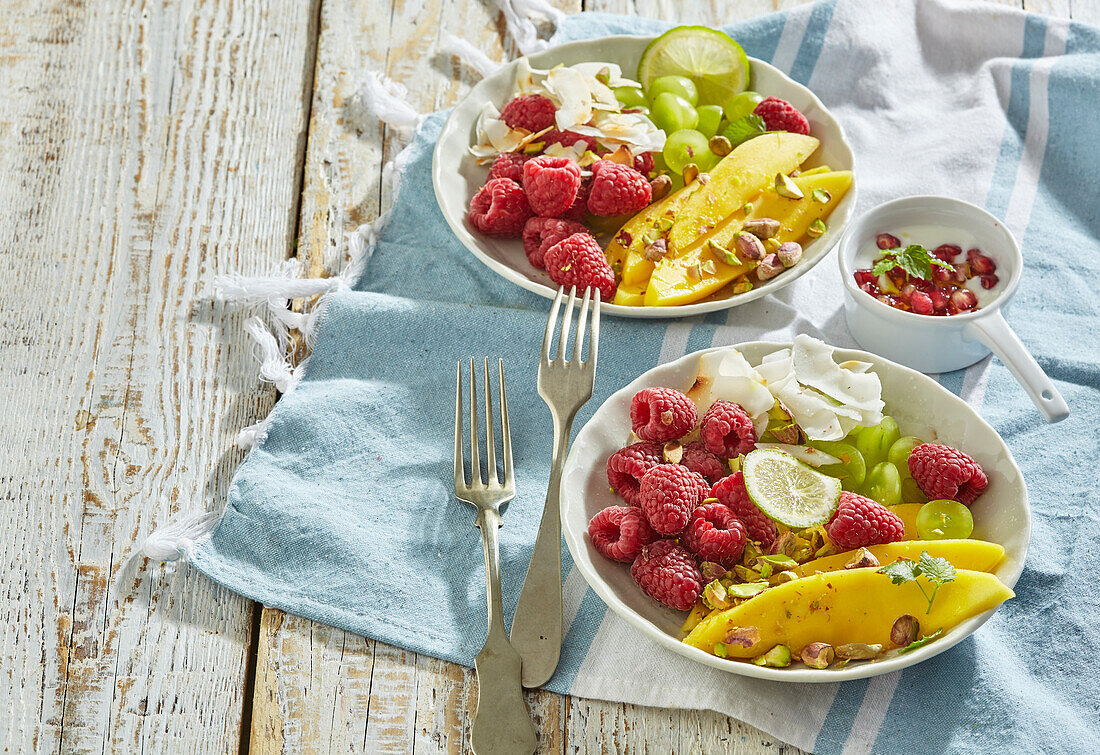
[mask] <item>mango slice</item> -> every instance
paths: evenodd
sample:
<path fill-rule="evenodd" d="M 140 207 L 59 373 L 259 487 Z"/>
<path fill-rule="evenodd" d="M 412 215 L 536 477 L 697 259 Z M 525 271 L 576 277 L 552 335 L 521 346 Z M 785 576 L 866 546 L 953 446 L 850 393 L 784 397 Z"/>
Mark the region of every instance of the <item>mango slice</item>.
<path fill-rule="evenodd" d="M 621 263 L 624 268 L 624 275 L 629 263 L 628 258 L 645 261 L 641 254 L 647 244 L 643 239 L 647 234 L 656 239 L 660 234 L 654 230 L 655 224 L 663 218 L 670 223 L 690 197 L 699 187 L 699 183 L 693 183 L 653 203 L 629 219 L 614 236 L 604 252 L 610 264 Z M 648 271 L 642 280 L 648 277 Z M 628 238 L 630 243 L 623 243 Z"/>
<path fill-rule="evenodd" d="M 707 246 L 698 247 L 684 257 L 666 257 L 654 268 L 644 299 L 645 306 L 671 306 L 695 302 L 716 291 L 734 279 L 754 269 L 756 262 L 745 260 L 735 265 L 729 265 L 724 260 L 724 255 Z M 709 269 L 709 263 L 713 263 L 713 273 Z M 702 267 L 708 263 L 708 270 Z"/>
<path fill-rule="evenodd" d="M 922 551 L 927 551 L 931 556 L 945 558 L 957 568 L 991 573 L 1004 558 L 1004 548 L 998 544 L 974 539 L 947 539 L 925 541 L 915 540 L 868 546 L 867 550 L 875 556 L 882 566 L 904 558 L 919 560 Z M 845 564 L 854 557 L 855 551 L 848 551 L 810 561 L 791 569 L 801 576 L 813 575 L 816 571 L 831 572 L 844 570 Z"/>
<path fill-rule="evenodd" d="M 669 235 L 669 243 L 673 249 L 685 248 L 700 235 L 704 235 L 774 181 L 777 172 L 788 173 L 796 168 L 818 148 L 819 141 L 814 137 L 784 132 L 769 132 L 741 144 L 722 160 L 709 173 L 707 182 L 691 195 L 675 215 L 674 224 Z"/>
<path fill-rule="evenodd" d="M 612 303 L 619 305 L 632 306 L 642 306 L 644 302 L 644 297 L 646 288 L 644 283 L 640 286 L 636 285 L 628 285 L 624 283 L 618 286 Z"/>
<path fill-rule="evenodd" d="M 716 642 L 725 642 L 727 633 L 736 628 L 756 627 L 760 639 L 748 647 L 731 643 L 725 645 L 727 657 L 748 658 L 758 656 L 778 644 L 785 644 L 796 654 L 810 642 L 824 642 L 836 646 L 848 643 L 882 644 L 891 648 L 890 633 L 893 622 L 906 613 L 918 618 L 922 636 L 941 628 L 946 630 L 1013 597 L 1014 593 L 990 573 L 959 569 L 954 580 L 941 586 L 930 608 L 915 581 L 895 586 L 888 577 L 877 573 L 876 568 L 863 568 L 806 577 L 772 588 L 746 602 L 702 620 L 683 641 L 712 654 Z"/>
<path fill-rule="evenodd" d="M 780 229 L 776 236 L 779 242 L 800 241 L 813 222 L 828 215 L 843 198 L 852 184 L 852 173 L 848 170 L 797 176 L 794 181 L 805 195 L 802 199 L 788 199 L 771 190 L 763 191 L 763 201 L 754 208 L 754 217 L 769 217 L 780 221 Z M 829 192 L 829 199 L 825 202 L 817 201 L 812 194 L 819 189 Z"/>
<path fill-rule="evenodd" d="M 704 603 L 700 600 L 693 606 L 680 630 L 686 634 L 696 627 L 707 615 L 710 611 Z"/>
<path fill-rule="evenodd" d="M 903 522 L 905 529 L 905 538 L 908 540 L 920 540 L 916 526 L 916 517 L 923 504 L 919 503 L 904 503 L 888 507 L 890 511 L 899 517 Z"/>

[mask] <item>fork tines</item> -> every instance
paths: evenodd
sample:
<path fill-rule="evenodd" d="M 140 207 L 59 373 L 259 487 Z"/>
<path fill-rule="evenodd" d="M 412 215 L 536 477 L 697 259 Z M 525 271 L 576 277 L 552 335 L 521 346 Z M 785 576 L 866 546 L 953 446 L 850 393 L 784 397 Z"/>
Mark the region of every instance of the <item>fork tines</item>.
<path fill-rule="evenodd" d="M 559 288 L 551 309 L 543 342 L 542 355 L 544 361 L 562 365 L 566 364 L 595 365 L 598 350 L 600 309 L 601 298 L 599 289 L 586 288 L 580 306 L 579 317 L 572 352 L 566 360 L 567 349 L 577 291 L 575 285 L 571 289 L 562 321 L 556 356 L 551 361 L 551 350 L 553 335 L 557 325 L 558 315 L 565 292 L 563 287 Z M 588 346 L 589 350 L 587 359 L 582 359 L 589 314 L 591 313 L 591 328 Z"/>
<path fill-rule="evenodd" d="M 502 358 L 498 360 L 498 389 L 502 446 L 503 478 L 498 474 L 495 433 L 496 422 L 494 417 L 489 367 L 489 358 L 484 359 L 484 381 L 485 399 L 484 404 L 486 469 L 487 477 L 482 473 L 481 460 L 481 442 L 479 438 L 479 414 L 476 370 L 474 358 L 470 358 L 469 377 L 470 395 L 469 399 L 471 471 L 470 482 L 466 483 L 464 455 L 463 390 L 463 361 L 458 362 L 456 386 L 455 436 L 454 457 L 454 480 L 456 492 L 486 488 L 510 488 L 515 484 L 505 383 Z"/>

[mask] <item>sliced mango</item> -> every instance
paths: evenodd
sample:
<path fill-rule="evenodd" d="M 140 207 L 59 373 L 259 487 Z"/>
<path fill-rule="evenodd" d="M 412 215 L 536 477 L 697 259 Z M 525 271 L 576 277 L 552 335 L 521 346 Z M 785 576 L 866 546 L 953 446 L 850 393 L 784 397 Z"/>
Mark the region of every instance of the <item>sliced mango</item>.
<path fill-rule="evenodd" d="M 796 168 L 817 149 L 819 142 L 815 137 L 784 132 L 769 132 L 741 144 L 722 160 L 709 173 L 707 182 L 691 195 L 676 214 L 669 236 L 670 246 L 674 249 L 685 248 L 699 236 L 707 233 L 766 187 L 772 184 L 777 173 L 788 173 Z"/>
<path fill-rule="evenodd" d="M 736 628 L 756 627 L 760 639 L 748 647 L 731 643 L 725 645 L 727 657 L 746 658 L 758 656 L 778 644 L 785 644 L 796 654 L 810 642 L 824 642 L 836 646 L 848 643 L 882 644 L 891 648 L 890 633 L 893 622 L 905 613 L 918 617 L 922 634 L 927 635 L 941 628 L 946 630 L 1013 597 L 1014 593 L 990 573 L 959 569 L 954 580 L 941 586 L 930 608 L 916 581 L 895 585 L 872 567 L 805 577 L 770 589 L 746 602 L 704 619 L 684 639 L 685 643 L 713 654 L 716 642 L 725 642 L 727 633 Z"/>
<path fill-rule="evenodd" d="M 916 526 L 916 516 L 924 504 L 919 503 L 904 503 L 888 507 L 890 511 L 899 517 L 903 522 L 905 529 L 905 538 L 908 540 L 920 540 Z"/>
<path fill-rule="evenodd" d="M 931 556 L 945 558 L 957 568 L 987 572 L 991 572 L 1003 559 L 1005 551 L 999 544 L 974 539 L 947 539 L 925 541 L 915 540 L 868 546 L 867 550 L 876 556 L 881 566 L 905 558 L 919 560 L 922 551 L 927 551 Z M 855 552 L 849 551 L 813 560 L 791 569 L 801 576 L 811 575 L 818 571 L 829 572 L 844 570 L 846 563 L 854 557 Z"/>
<path fill-rule="evenodd" d="M 644 297 L 646 289 L 645 283 L 640 286 L 636 285 L 628 285 L 624 283 L 618 286 L 612 303 L 619 305 L 632 306 L 642 306 L 644 302 Z"/>
<path fill-rule="evenodd" d="M 853 182 L 850 170 L 801 175 L 793 179 L 805 195 L 802 199 L 788 199 L 771 190 L 765 190 L 760 204 L 754 207 L 753 217 L 768 217 L 780 221 L 780 229 L 776 236 L 779 242 L 800 241 L 814 221 L 826 217 L 844 197 Z M 830 198 L 825 202 L 817 201 L 812 195 L 818 188 L 828 192 Z"/>
<path fill-rule="evenodd" d="M 630 256 L 640 259 L 646 244 L 643 238 L 647 234 L 654 238 L 661 234 L 654 231 L 655 224 L 664 217 L 669 223 L 689 198 L 699 187 L 698 183 L 693 183 L 653 203 L 629 219 L 614 236 L 604 252 L 609 264 L 622 263 L 625 271 Z M 629 245 L 622 242 L 627 238 L 631 239 Z"/>
<path fill-rule="evenodd" d="M 736 278 L 754 269 L 757 263 L 745 259 L 734 265 L 726 264 L 723 255 L 712 248 L 704 245 L 683 257 L 667 257 L 659 262 L 650 277 L 644 300 L 645 306 L 671 306 L 695 302 L 718 290 Z"/>
<path fill-rule="evenodd" d="M 681 628 L 681 631 L 686 634 L 696 627 L 711 611 L 707 607 L 700 599 L 693 607 L 689 613 L 687 618 Z"/>

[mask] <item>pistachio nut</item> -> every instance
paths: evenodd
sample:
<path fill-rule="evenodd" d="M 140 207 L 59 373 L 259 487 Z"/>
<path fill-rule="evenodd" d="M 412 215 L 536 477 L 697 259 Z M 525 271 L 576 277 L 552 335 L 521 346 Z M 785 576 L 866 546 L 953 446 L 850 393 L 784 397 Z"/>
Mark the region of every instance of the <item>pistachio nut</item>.
<path fill-rule="evenodd" d="M 657 262 L 664 258 L 668 252 L 668 244 L 666 239 L 662 238 L 658 238 L 647 243 L 643 250 L 642 256 L 649 261 Z"/>
<path fill-rule="evenodd" d="M 704 260 L 701 265 L 702 270 L 709 275 L 715 275 L 717 271 L 717 268 L 713 260 Z"/>
<path fill-rule="evenodd" d="M 804 193 L 798 185 L 788 176 L 781 172 L 776 175 L 774 184 L 777 192 L 780 196 L 792 199 L 800 199 L 804 198 Z"/>
<path fill-rule="evenodd" d="M 767 254 L 777 253 L 782 243 L 776 238 L 770 238 L 764 241 L 764 246 Z"/>
<path fill-rule="evenodd" d="M 815 559 L 832 555 L 836 553 L 836 547 L 831 543 L 826 543 L 814 553 Z"/>
<path fill-rule="evenodd" d="M 796 536 L 791 532 L 787 531 L 778 536 L 774 541 L 770 549 L 770 555 L 781 554 L 791 556 L 796 546 Z"/>
<path fill-rule="evenodd" d="M 900 647 L 904 647 L 915 641 L 919 635 L 920 627 L 918 619 L 914 615 L 905 614 L 896 619 L 892 626 L 890 636 L 891 642 Z"/>
<path fill-rule="evenodd" d="M 852 569 L 868 567 L 876 567 L 880 565 L 878 559 L 866 548 L 860 548 L 854 555 L 854 556 L 845 563 L 845 569 Z"/>
<path fill-rule="evenodd" d="M 756 270 L 758 278 L 762 281 L 768 280 L 776 276 L 785 269 L 777 254 L 774 253 L 767 256 L 759 262 Z"/>
<path fill-rule="evenodd" d="M 654 178 L 650 183 L 653 202 L 668 195 L 672 187 L 672 183 L 671 178 L 667 175 L 662 174 Z"/>
<path fill-rule="evenodd" d="M 734 627 L 727 633 L 724 642 L 727 645 L 739 645 L 745 648 L 750 648 L 760 642 L 761 637 L 758 628 L 753 625 L 748 627 Z"/>
<path fill-rule="evenodd" d="M 754 659 L 753 663 L 757 665 L 777 668 L 789 666 L 792 659 L 790 648 L 785 645 L 776 645 L 766 653 Z"/>
<path fill-rule="evenodd" d="M 750 540 L 746 542 L 743 552 L 743 556 L 742 561 L 746 566 L 755 564 L 757 559 L 763 554 L 756 542 Z"/>
<path fill-rule="evenodd" d="M 780 228 L 780 221 L 770 218 L 755 218 L 746 221 L 742 227 L 743 230 L 753 234 L 762 241 L 771 238 L 777 234 Z"/>
<path fill-rule="evenodd" d="M 807 644 L 802 650 L 800 656 L 803 663 L 810 668 L 821 669 L 827 668 L 834 660 L 835 654 L 832 646 L 826 643 L 818 642 Z"/>
<path fill-rule="evenodd" d="M 808 235 L 814 238 L 820 237 L 822 235 L 827 231 L 827 226 L 825 222 L 819 218 L 812 223 L 806 231 Z"/>
<path fill-rule="evenodd" d="M 706 580 L 715 580 L 726 576 L 727 571 L 722 565 L 715 562 L 705 561 L 700 564 L 700 570 Z"/>
<path fill-rule="evenodd" d="M 695 163 L 689 163 L 682 169 L 682 176 L 685 186 L 689 185 L 699 177 L 700 171 L 698 167 Z"/>
<path fill-rule="evenodd" d="M 883 652 L 883 646 L 879 644 L 849 643 L 836 647 L 835 654 L 838 659 L 847 660 L 863 660 L 872 659 L 878 657 Z"/>
<path fill-rule="evenodd" d="M 752 290 L 753 284 L 747 280 L 742 280 L 733 284 L 731 291 L 734 295 L 746 293 Z"/>
<path fill-rule="evenodd" d="M 773 576 L 773 580 L 778 584 L 794 581 L 800 578 L 796 572 L 788 570 L 784 570 Z"/>
<path fill-rule="evenodd" d="M 720 135 L 716 135 L 709 140 L 708 145 L 712 153 L 721 157 L 728 155 L 732 150 L 732 145 L 728 138 Z"/>
<path fill-rule="evenodd" d="M 803 249 L 799 243 L 789 241 L 780 245 L 776 253 L 781 263 L 786 267 L 791 267 L 797 263 L 802 258 Z"/>
<path fill-rule="evenodd" d="M 705 586 L 701 596 L 703 603 L 712 610 L 729 608 L 732 605 L 728 598 L 726 589 L 720 580 L 716 579 L 710 582 Z"/>
<path fill-rule="evenodd" d="M 679 440 L 665 442 L 663 449 L 663 457 L 665 462 L 669 464 L 679 464 L 683 456 L 683 446 Z"/>
<path fill-rule="evenodd" d="M 734 237 L 734 242 L 738 252 L 746 259 L 755 260 L 761 260 L 767 255 L 763 244 L 759 238 L 753 234 L 747 231 L 739 231 Z"/>

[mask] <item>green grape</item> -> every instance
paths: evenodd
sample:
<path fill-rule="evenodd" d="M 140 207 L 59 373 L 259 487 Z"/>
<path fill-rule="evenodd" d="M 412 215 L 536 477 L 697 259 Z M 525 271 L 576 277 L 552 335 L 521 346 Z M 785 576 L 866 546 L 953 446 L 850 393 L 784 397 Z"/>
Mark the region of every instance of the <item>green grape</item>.
<path fill-rule="evenodd" d="M 895 505 L 901 502 L 901 479 L 897 468 L 887 460 L 875 465 L 867 475 L 864 487 L 866 496 L 884 505 L 889 506 Z"/>
<path fill-rule="evenodd" d="M 723 104 L 723 108 L 726 118 L 732 123 L 752 113 L 757 105 L 764 99 L 763 95 L 753 91 L 744 91 L 731 97 Z"/>
<path fill-rule="evenodd" d="M 656 126 L 668 134 L 684 129 L 694 129 L 698 121 L 698 116 L 693 106 L 685 99 L 670 92 L 663 92 L 653 99 L 650 118 Z"/>
<path fill-rule="evenodd" d="M 902 500 L 906 503 L 926 503 L 928 499 L 914 479 L 910 476 L 902 478 Z"/>
<path fill-rule="evenodd" d="M 863 456 L 867 466 L 872 467 L 887 459 L 890 448 L 900 437 L 900 430 L 896 421 L 891 417 L 885 416 L 879 424 L 873 427 L 864 427 L 856 439 L 855 445 Z"/>
<path fill-rule="evenodd" d="M 671 133 L 667 138 L 662 154 L 669 169 L 678 174 L 682 174 L 684 167 L 690 163 L 695 163 L 701 171 L 708 170 L 716 160 L 717 156 L 710 151 L 707 138 L 699 132 L 691 129 L 682 129 Z"/>
<path fill-rule="evenodd" d="M 698 123 L 696 129 L 709 139 L 716 135 L 720 123 L 722 118 L 722 108 L 716 105 L 704 105 L 696 108 L 698 119 Z"/>
<path fill-rule="evenodd" d="M 974 526 L 972 514 L 966 506 L 953 500 L 943 499 L 928 502 L 920 508 L 916 518 L 917 535 L 923 540 L 962 539 L 970 537 Z"/>
<path fill-rule="evenodd" d="M 911 477 L 907 462 L 910 454 L 915 447 L 924 443 L 921 439 L 914 436 L 903 436 L 896 441 L 891 445 L 887 456 L 888 460 L 896 466 L 903 479 Z"/>
<path fill-rule="evenodd" d="M 690 105 L 695 106 L 698 102 L 699 97 L 696 85 L 690 78 L 676 75 L 670 75 L 657 78 L 652 81 L 647 92 L 649 98 L 652 102 L 661 94 L 667 92 L 677 95 L 687 101 Z"/>
<path fill-rule="evenodd" d="M 855 492 L 861 489 L 866 478 L 867 469 L 863 458 L 859 451 L 853 445 L 840 441 L 812 441 L 812 446 L 840 460 L 839 464 L 824 465 L 818 468 L 819 472 L 840 480 L 843 488 L 851 492 Z"/>
<path fill-rule="evenodd" d="M 641 89 L 629 86 L 620 86 L 612 90 L 623 109 L 627 109 L 644 108 L 648 107 L 648 102 L 645 96 Z"/>

